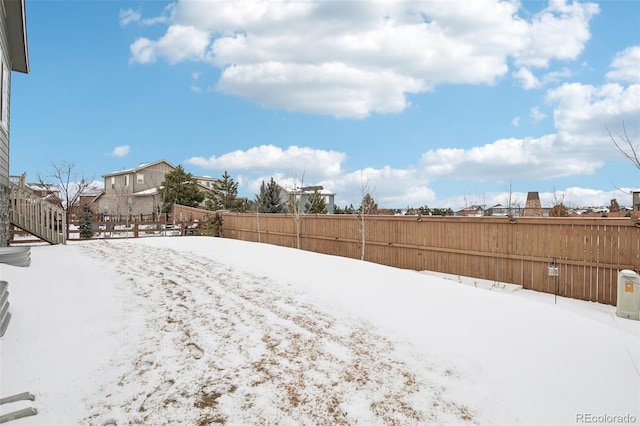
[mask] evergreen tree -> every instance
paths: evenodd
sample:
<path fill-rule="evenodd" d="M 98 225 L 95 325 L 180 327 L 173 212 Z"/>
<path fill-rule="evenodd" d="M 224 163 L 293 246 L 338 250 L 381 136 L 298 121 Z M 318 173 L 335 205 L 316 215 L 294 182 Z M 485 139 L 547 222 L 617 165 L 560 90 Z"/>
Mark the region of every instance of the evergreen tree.
<path fill-rule="evenodd" d="M 324 198 L 316 188 L 310 196 L 308 200 L 305 204 L 305 212 L 308 214 L 327 214 L 327 209 L 326 204 Z"/>
<path fill-rule="evenodd" d="M 280 189 L 279 187 L 272 177 L 271 177 L 270 181 L 266 186 L 263 180 L 260 190 L 260 194 L 256 196 L 256 201 L 259 213 L 281 213 L 285 212 L 285 208 L 280 197 Z"/>
<path fill-rule="evenodd" d="M 378 214 L 378 205 L 370 194 L 366 193 L 363 198 L 359 209 L 357 213 L 368 214 Z"/>
<path fill-rule="evenodd" d="M 207 208 L 213 210 L 217 210 L 221 209 L 233 211 L 238 211 L 243 210 L 242 207 L 244 204 L 242 200 L 238 199 L 238 182 L 235 182 L 233 178 L 231 178 L 227 171 L 225 171 L 220 181 L 216 183 L 215 187 L 212 190 L 206 203 Z"/>
<path fill-rule="evenodd" d="M 204 193 L 199 189 L 197 181 L 191 173 L 187 173 L 182 166 L 178 166 L 175 170 L 167 173 L 160 189 L 159 194 L 163 202 L 162 212 L 167 213 L 171 211 L 175 203 L 191 207 L 197 207 L 204 199 Z"/>
<path fill-rule="evenodd" d="M 334 214 L 355 214 L 356 212 L 355 208 L 354 207 L 352 203 L 348 206 L 344 205 L 346 206 L 343 208 L 338 207 L 340 206 L 335 206 L 334 209 Z"/>
<path fill-rule="evenodd" d="M 453 216 L 454 214 L 453 210 L 450 208 L 435 208 L 431 211 L 433 215 L 440 216 Z"/>
<path fill-rule="evenodd" d="M 211 214 L 207 213 L 201 222 L 201 226 L 198 232 L 199 235 L 207 236 L 222 237 L 222 231 L 223 219 L 219 212 L 215 212 L 215 214 Z"/>
<path fill-rule="evenodd" d="M 93 215 L 93 211 L 88 205 L 84 204 L 82 207 L 82 213 L 79 222 L 80 239 L 89 239 L 93 237 L 94 233 L 92 226 Z"/>

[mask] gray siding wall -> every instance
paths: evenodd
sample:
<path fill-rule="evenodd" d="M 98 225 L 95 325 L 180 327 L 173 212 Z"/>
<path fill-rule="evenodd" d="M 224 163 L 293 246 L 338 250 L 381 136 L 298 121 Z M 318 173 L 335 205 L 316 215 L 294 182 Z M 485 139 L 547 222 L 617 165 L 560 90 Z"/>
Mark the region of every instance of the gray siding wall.
<path fill-rule="evenodd" d="M 131 195 L 137 193 L 161 186 L 164 180 L 165 174 L 173 170 L 173 168 L 167 164 L 162 162 L 139 170 L 130 172 L 113 175 L 106 175 L 104 184 L 105 192 L 98 202 L 99 213 L 114 215 L 125 215 L 129 213 L 133 215 L 149 215 L 153 213 L 157 213 L 157 206 L 160 202 L 157 195 Z M 138 175 L 143 175 L 143 182 L 138 182 Z M 128 176 L 128 185 L 125 185 L 125 176 Z M 112 177 L 114 180 L 114 184 L 112 188 Z"/>
<path fill-rule="evenodd" d="M 9 124 L 7 121 L 7 128 L 0 124 L 0 247 L 8 246 L 10 225 L 9 220 L 9 197 L 10 193 L 9 182 Z M 3 64 L 6 64 L 8 70 L 10 70 L 9 56 L 4 8 L 4 3 L 0 1 L 0 58 Z M 7 96 L 10 96 L 10 81 L 11 75 L 10 71 L 7 77 L 9 80 L 9 88 Z M 6 103 L 8 108 L 10 104 L 10 98 Z M 1 90 L 2 82 L 0 78 L 0 92 Z M 7 113 L 7 118 L 11 115 Z M 0 70 L 2 69 L 0 64 Z"/>

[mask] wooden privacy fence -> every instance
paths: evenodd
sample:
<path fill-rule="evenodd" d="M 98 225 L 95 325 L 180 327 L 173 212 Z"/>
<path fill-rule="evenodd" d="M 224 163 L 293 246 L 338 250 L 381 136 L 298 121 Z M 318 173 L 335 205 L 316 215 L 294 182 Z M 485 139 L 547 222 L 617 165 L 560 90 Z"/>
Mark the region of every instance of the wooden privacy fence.
<path fill-rule="evenodd" d="M 555 278 L 549 276 L 549 266 L 554 260 L 559 267 L 558 285 L 559 295 L 615 305 L 617 294 L 617 272 L 622 269 L 640 270 L 640 228 L 635 220 L 628 218 L 544 218 L 393 216 L 367 216 L 366 223 L 365 260 L 395 267 L 418 270 L 428 270 L 520 285 L 527 289 L 551 293 L 555 292 Z M 306 215 L 301 222 L 301 249 L 328 254 L 360 259 L 361 247 L 360 225 L 353 215 Z M 292 215 L 276 214 L 244 214 L 223 212 L 223 237 L 291 247 L 296 247 L 295 224 Z"/>

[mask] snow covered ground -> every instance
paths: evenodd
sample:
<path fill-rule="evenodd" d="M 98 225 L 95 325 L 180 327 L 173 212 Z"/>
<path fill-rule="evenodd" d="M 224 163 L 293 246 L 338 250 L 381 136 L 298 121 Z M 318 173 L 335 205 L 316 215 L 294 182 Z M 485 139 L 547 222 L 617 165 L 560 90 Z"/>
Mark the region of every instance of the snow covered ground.
<path fill-rule="evenodd" d="M 10 425 L 116 425 L 299 424 L 579 424 L 602 420 L 640 421 L 640 322 L 615 317 L 615 307 L 561 298 L 555 305 L 553 295 L 513 289 L 492 291 L 430 275 L 353 260 L 267 245 L 207 237 L 156 237 L 141 239 L 95 241 L 58 246 L 33 246 L 29 269 L 0 265 L 0 278 L 9 282 L 12 320 L 0 344 L 0 397 L 29 390 L 37 400 L 1 405 L 0 415 L 33 405 L 39 415 L 14 421 Z"/>

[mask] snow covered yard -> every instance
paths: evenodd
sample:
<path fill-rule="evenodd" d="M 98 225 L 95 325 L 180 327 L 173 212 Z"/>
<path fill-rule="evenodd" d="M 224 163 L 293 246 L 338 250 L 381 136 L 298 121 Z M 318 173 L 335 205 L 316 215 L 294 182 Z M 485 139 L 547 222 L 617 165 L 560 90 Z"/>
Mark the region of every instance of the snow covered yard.
<path fill-rule="evenodd" d="M 0 406 L 1 414 L 29 406 L 37 407 L 40 414 L 10 423 L 14 425 L 41 424 L 179 424 L 578 424 L 588 416 L 630 416 L 640 423 L 640 322 L 615 317 L 615 307 L 560 298 L 555 306 L 552 295 L 521 291 L 506 294 L 457 284 L 438 277 L 357 261 L 267 245 L 204 237 L 157 237 L 144 239 L 99 241 L 32 249 L 32 263 L 29 269 L 0 265 L 1 278 L 9 282 L 12 321 L 1 343 L 1 397 L 30 390 L 37 400 Z"/>

